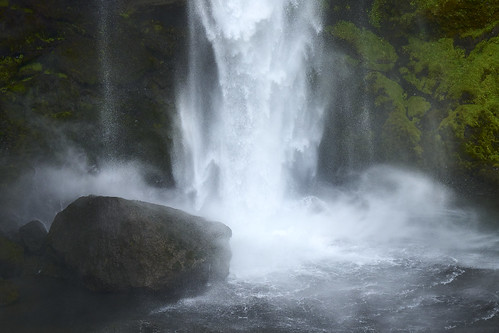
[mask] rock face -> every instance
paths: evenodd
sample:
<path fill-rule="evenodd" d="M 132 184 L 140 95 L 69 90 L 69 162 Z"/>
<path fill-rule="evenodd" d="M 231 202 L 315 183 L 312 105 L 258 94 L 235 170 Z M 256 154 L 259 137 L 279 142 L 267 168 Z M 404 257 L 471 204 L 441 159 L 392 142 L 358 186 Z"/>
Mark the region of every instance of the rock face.
<path fill-rule="evenodd" d="M 229 245 L 231 230 L 220 222 L 210 222 L 203 219 L 172 208 L 138 201 L 131 201 L 114 197 L 87 196 L 79 198 L 56 216 L 48 234 L 47 243 L 57 260 L 82 281 L 87 288 L 98 291 L 115 292 L 146 289 L 153 291 L 181 292 L 201 288 L 211 281 L 222 280 L 228 275 L 231 255 Z"/>

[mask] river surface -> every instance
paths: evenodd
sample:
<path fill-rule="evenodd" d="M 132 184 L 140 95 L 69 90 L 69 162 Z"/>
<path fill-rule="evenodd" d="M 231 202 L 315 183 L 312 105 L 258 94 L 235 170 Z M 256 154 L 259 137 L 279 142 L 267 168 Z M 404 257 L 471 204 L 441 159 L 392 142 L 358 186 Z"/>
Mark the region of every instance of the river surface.
<path fill-rule="evenodd" d="M 298 269 L 266 275 L 257 280 L 246 280 L 231 276 L 226 283 L 214 285 L 203 295 L 171 302 L 136 298 L 127 296 L 95 295 L 72 289 L 48 289 L 41 295 L 33 295 L 16 305 L 1 310 L 3 332 L 232 332 L 497 332 L 499 325 L 499 269 L 474 268 L 462 265 L 454 258 L 448 256 L 425 258 L 407 255 L 403 249 L 397 249 L 389 256 L 371 262 L 327 261 L 304 265 Z"/>

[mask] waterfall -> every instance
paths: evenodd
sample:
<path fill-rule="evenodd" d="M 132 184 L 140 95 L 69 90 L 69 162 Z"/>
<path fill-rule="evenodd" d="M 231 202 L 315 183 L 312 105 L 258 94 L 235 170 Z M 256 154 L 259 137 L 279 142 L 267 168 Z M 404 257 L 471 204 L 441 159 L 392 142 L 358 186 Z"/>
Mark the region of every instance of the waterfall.
<path fill-rule="evenodd" d="M 190 50 L 188 82 L 179 97 L 180 121 L 182 145 L 178 150 L 175 175 L 179 186 L 189 192 L 198 210 L 218 199 L 226 210 L 240 214 L 257 211 L 264 215 L 270 215 L 291 195 L 296 194 L 314 181 L 317 159 L 317 148 L 322 135 L 323 102 L 313 86 L 318 77 L 321 48 L 318 35 L 322 29 L 318 2 L 299 0 L 236 0 L 218 1 L 190 1 Z"/>
<path fill-rule="evenodd" d="M 117 135 L 119 123 L 116 102 L 116 92 L 113 83 L 113 70 L 111 46 L 112 30 L 114 23 L 113 18 L 116 2 L 107 0 L 98 0 L 98 35 L 97 42 L 100 71 L 99 82 L 102 88 L 102 100 L 100 108 L 100 120 L 103 138 L 103 143 L 107 157 L 113 157 L 114 151 L 117 147 L 118 142 Z"/>
<path fill-rule="evenodd" d="M 365 83 L 351 80 L 337 67 L 339 58 L 328 50 L 328 57 L 322 57 L 320 2 L 304 0 L 214 0 L 189 2 L 190 47 L 187 79 L 178 96 L 180 138 L 176 140 L 174 174 L 178 186 L 187 202 L 183 208 L 227 224 L 233 230 L 231 272 L 237 277 L 254 279 L 278 272 L 297 270 L 304 264 L 332 260 L 362 262 L 391 257 L 395 249 L 413 246 L 416 253 L 420 246 L 432 248 L 436 256 L 466 252 L 466 244 L 461 243 L 461 229 L 452 227 L 452 223 L 460 223 L 460 216 L 469 217 L 450 205 L 450 194 L 438 184 L 422 175 L 385 166 L 377 166 L 355 174 L 347 185 L 342 187 L 313 186 L 319 164 L 347 170 L 365 160 L 368 165 L 375 154 L 370 134 L 372 122 L 366 101 L 352 91 L 351 86 L 362 87 Z M 330 108 L 327 132 L 323 139 L 324 109 Z M 319 143 L 322 147 L 319 161 Z"/>

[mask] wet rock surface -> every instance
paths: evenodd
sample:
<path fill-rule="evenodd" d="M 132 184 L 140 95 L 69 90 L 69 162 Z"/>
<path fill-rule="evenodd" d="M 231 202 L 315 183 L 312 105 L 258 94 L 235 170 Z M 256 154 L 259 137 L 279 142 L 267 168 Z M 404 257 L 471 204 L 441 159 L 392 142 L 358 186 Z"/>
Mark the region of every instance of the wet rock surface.
<path fill-rule="evenodd" d="M 79 280 L 89 289 L 98 291 L 115 292 L 138 290 L 177 292 L 202 289 L 209 282 L 225 279 L 229 272 L 230 253 L 229 242 L 231 230 L 221 223 L 207 221 L 203 219 L 172 208 L 138 201 L 131 201 L 114 197 L 87 196 L 78 199 L 57 215 L 48 234 L 48 250 L 57 262 L 68 270 L 70 278 Z"/>

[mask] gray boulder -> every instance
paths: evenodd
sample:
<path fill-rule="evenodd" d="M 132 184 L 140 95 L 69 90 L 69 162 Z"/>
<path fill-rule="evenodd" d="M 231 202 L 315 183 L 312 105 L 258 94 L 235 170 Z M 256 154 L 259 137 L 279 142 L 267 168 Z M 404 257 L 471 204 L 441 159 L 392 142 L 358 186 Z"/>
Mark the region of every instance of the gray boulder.
<path fill-rule="evenodd" d="M 91 290 L 111 292 L 142 290 L 177 292 L 202 289 L 210 282 L 224 279 L 228 276 L 231 254 L 229 244 L 231 229 L 219 222 L 210 222 L 203 219 L 172 208 L 138 201 L 132 201 L 114 197 L 87 196 L 77 199 L 55 217 L 47 238 L 47 245 L 54 258 Z"/>

